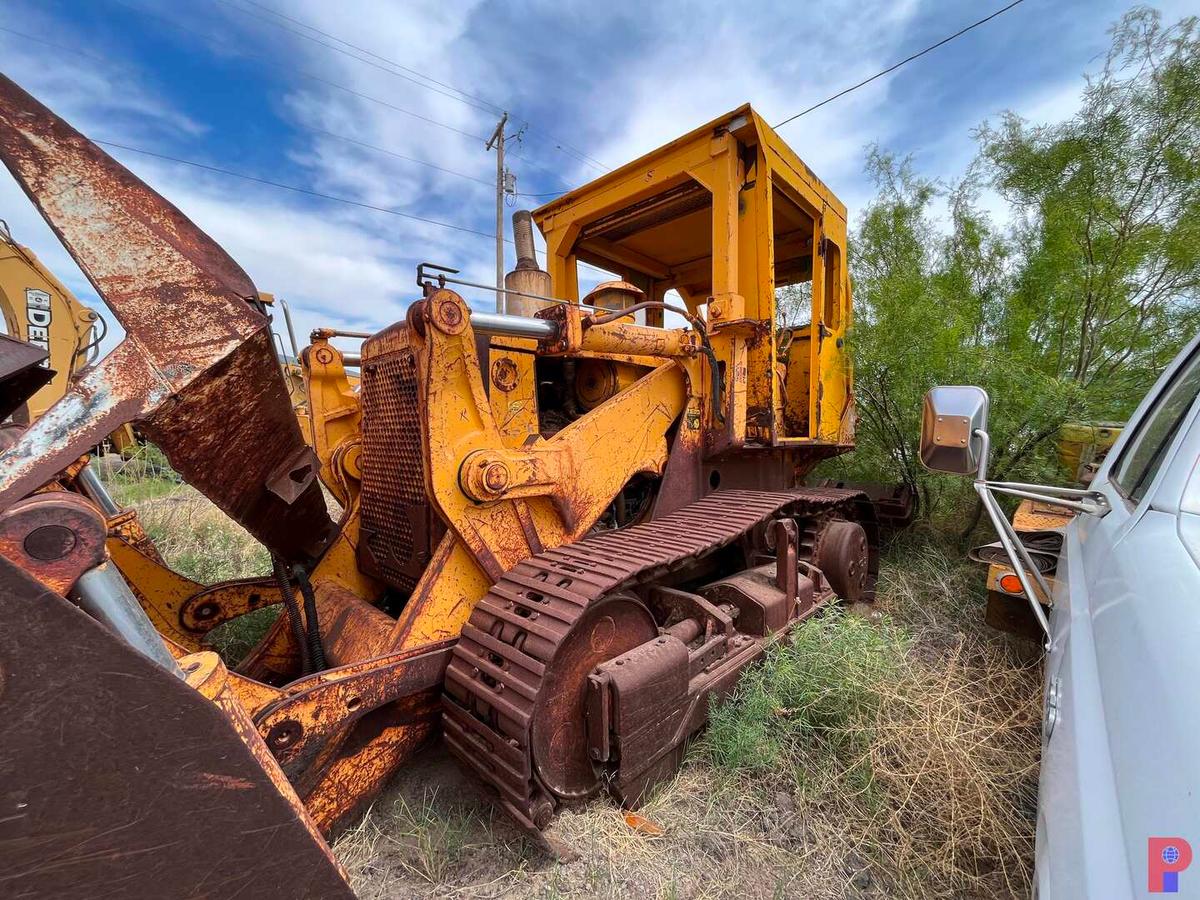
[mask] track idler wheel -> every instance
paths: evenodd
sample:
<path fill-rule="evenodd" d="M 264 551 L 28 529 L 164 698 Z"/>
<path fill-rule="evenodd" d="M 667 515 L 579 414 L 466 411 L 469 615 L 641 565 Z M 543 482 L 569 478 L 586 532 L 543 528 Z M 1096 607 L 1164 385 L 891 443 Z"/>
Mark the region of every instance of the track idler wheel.
<path fill-rule="evenodd" d="M 826 577 L 834 591 L 842 600 L 853 603 L 864 599 L 869 575 L 869 546 L 866 532 L 859 523 L 846 520 L 835 520 L 826 525 L 819 534 L 814 562 Z"/>
<path fill-rule="evenodd" d="M 594 602 L 564 636 L 546 667 L 532 719 L 531 746 L 534 766 L 542 784 L 557 797 L 567 800 L 584 798 L 597 792 L 601 786 L 600 773 L 589 756 L 586 714 L 587 677 L 601 664 L 655 638 L 659 632 L 651 613 L 635 596 L 618 594 Z"/>

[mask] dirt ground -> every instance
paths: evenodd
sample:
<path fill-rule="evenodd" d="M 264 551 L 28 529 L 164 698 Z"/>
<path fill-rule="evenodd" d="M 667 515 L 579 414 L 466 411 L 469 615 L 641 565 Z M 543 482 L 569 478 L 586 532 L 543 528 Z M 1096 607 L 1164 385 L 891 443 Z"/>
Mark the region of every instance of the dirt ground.
<path fill-rule="evenodd" d="M 598 897 L 658 898 L 725 897 L 841 897 L 831 885 L 852 880 L 864 868 L 860 859 L 827 859 L 820 849 L 829 842 L 825 823 L 802 812 L 788 794 L 744 804 L 748 785 L 724 778 L 708 765 L 692 763 L 640 813 L 664 833 L 657 837 L 630 828 L 617 805 L 604 798 L 560 815 L 547 834 L 578 854 L 575 860 L 562 861 L 541 850 L 479 794 L 478 786 L 436 745 L 428 748 L 376 803 L 358 828 L 343 835 L 334 847 L 363 900 L 412 897 L 523 898 Z M 885 896 L 870 889 L 870 875 L 862 875 L 860 896 Z M 838 834 L 835 841 L 842 845 L 849 835 Z"/>

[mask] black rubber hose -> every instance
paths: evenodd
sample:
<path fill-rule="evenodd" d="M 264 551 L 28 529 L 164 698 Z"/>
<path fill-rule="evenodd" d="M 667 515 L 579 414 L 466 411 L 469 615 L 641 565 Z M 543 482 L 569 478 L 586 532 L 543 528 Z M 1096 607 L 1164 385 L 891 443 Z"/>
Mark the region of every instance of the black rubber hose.
<path fill-rule="evenodd" d="M 312 662 L 299 607 L 283 560 L 272 553 L 272 561 L 275 578 L 278 584 L 293 638 L 296 642 L 301 656 L 302 675 L 312 673 Z"/>
<path fill-rule="evenodd" d="M 308 630 L 307 638 L 310 659 L 315 671 L 324 671 L 327 667 L 324 650 L 319 629 L 318 613 L 314 592 L 306 572 L 300 568 L 296 568 L 295 574 L 304 599 L 304 607 Z"/>

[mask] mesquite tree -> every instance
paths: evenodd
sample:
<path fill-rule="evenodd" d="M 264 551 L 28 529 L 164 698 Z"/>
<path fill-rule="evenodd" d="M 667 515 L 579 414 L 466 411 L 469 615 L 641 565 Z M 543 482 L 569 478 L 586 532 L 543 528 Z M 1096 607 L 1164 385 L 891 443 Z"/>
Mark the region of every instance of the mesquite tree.
<path fill-rule="evenodd" d="M 1053 467 L 1052 438 L 1063 421 L 1126 418 L 1168 361 L 1200 327 L 1200 30 L 1194 16 L 1164 27 L 1157 12 L 1137 8 L 1114 26 L 1112 47 L 1099 73 L 1087 82 L 1079 111 L 1065 122 L 1033 125 L 1012 114 L 978 129 L 979 156 L 962 179 L 948 188 L 916 176 L 909 163 L 873 147 L 866 166 L 878 191 L 859 220 L 851 245 L 856 306 L 855 349 L 859 452 L 837 464 L 841 476 L 904 482 L 919 490 L 929 513 L 958 514 L 970 495 L 949 479 L 929 479 L 915 460 L 921 396 L 933 384 L 977 383 L 992 393 L 993 476 L 1062 479 Z M 978 197 L 989 188 L 1009 204 L 1010 225 L 1001 232 L 979 208 Z M 945 200 L 946 216 L 935 216 L 935 203 Z"/>

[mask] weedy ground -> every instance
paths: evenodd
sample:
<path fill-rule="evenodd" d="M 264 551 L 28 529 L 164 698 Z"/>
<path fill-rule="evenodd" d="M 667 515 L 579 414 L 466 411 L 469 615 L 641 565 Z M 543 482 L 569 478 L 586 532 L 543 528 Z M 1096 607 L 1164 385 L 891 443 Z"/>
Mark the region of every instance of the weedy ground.
<path fill-rule="evenodd" d="M 1040 665 L 1036 647 L 1000 636 L 983 626 L 983 572 L 938 534 L 927 530 L 904 534 L 889 545 L 883 561 L 878 602 L 868 616 L 832 609 L 800 626 L 789 643 L 771 647 L 764 662 L 744 677 L 734 698 L 714 710 L 710 726 L 694 741 L 680 774 L 657 791 L 632 826 L 614 803 L 603 798 L 560 814 L 550 833 L 578 856 L 567 863 L 547 856 L 487 802 L 435 744 L 401 773 L 358 824 L 337 837 L 334 848 L 362 898 L 720 898 L 1021 897 L 1029 895 L 1039 754 Z M 268 573 L 266 552 L 191 489 L 181 484 L 151 456 L 106 476 L 118 500 L 135 505 L 169 563 L 200 582 Z M 229 623 L 212 643 L 235 657 L 265 628 L 269 609 L 256 620 Z"/>
<path fill-rule="evenodd" d="M 360 823 L 337 840 L 335 847 L 362 898 L 422 897 L 515 898 L 599 897 L 646 898 L 1026 898 L 1030 891 L 1040 738 L 1040 666 L 1036 648 L 1000 637 L 983 626 L 982 571 L 934 533 L 895 540 L 885 556 L 876 611 L 867 617 L 833 609 L 801 626 L 790 643 L 772 646 L 763 665 L 747 673 L 734 699 L 716 709 L 708 729 L 694 742 L 682 771 L 639 811 L 648 823 L 632 827 L 613 803 L 603 798 L 560 815 L 550 834 L 580 855 L 566 864 L 547 858 L 474 792 L 472 783 L 433 747 L 380 798 Z"/>

